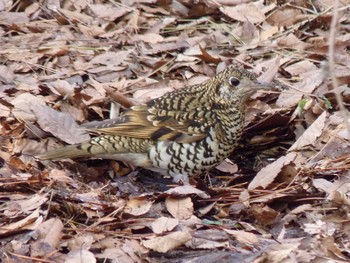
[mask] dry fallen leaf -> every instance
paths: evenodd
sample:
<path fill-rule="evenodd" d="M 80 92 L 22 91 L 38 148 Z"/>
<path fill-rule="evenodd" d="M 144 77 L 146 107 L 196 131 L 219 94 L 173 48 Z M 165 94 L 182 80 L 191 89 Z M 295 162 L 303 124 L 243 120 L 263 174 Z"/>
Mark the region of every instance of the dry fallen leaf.
<path fill-rule="evenodd" d="M 225 232 L 231 235 L 237 239 L 240 243 L 244 245 L 248 245 L 252 246 L 258 244 L 259 240 L 257 236 L 257 235 L 254 234 L 246 231 L 238 230 L 224 229 Z"/>
<path fill-rule="evenodd" d="M 36 230 L 39 236 L 36 241 L 32 243 L 31 248 L 31 257 L 42 257 L 55 251 L 60 243 L 63 232 L 62 234 L 63 227 L 63 223 L 57 218 L 52 218 L 40 224 Z"/>
<path fill-rule="evenodd" d="M 318 137 L 321 136 L 324 126 L 325 128 L 325 123 L 327 119 L 328 115 L 326 111 L 324 111 L 301 136 L 290 148 L 289 151 L 295 151 L 300 150 L 304 147 L 312 145 L 315 145 L 315 142 Z"/>
<path fill-rule="evenodd" d="M 166 199 L 165 204 L 166 207 L 168 211 L 174 218 L 179 219 L 187 219 L 191 217 L 193 213 L 193 204 L 190 197 L 182 198 L 172 198 L 170 197 Z"/>
<path fill-rule="evenodd" d="M 149 200 L 145 197 L 141 198 L 133 198 L 128 201 L 125 208 L 124 207 L 124 212 L 132 215 L 137 216 L 144 214 L 148 212 L 152 206 L 153 202 Z"/>
<path fill-rule="evenodd" d="M 142 244 L 146 247 L 160 253 L 166 253 L 173 249 L 177 248 L 184 244 L 192 238 L 191 234 L 187 232 L 176 231 L 169 234 L 161 237 L 157 237 L 147 240 L 143 241 Z"/>
<path fill-rule="evenodd" d="M 82 249 L 78 249 L 80 250 L 70 251 L 68 254 L 65 260 L 65 263 L 75 263 L 79 262 L 90 263 L 96 263 L 96 259 L 93 253 L 87 250 Z"/>
<path fill-rule="evenodd" d="M 253 3 L 249 3 L 247 4 L 243 4 L 232 7 L 224 6 L 219 8 L 221 12 L 233 19 L 236 20 L 243 22 L 249 21 L 249 22 L 254 24 L 263 22 L 265 20 L 265 16 L 261 9 L 260 9 Z"/>
<path fill-rule="evenodd" d="M 158 217 L 152 224 L 152 228 L 153 232 L 157 234 L 161 234 L 161 233 L 173 230 L 179 223 L 179 220 L 177 219 L 165 217 Z"/>
<path fill-rule="evenodd" d="M 53 135 L 65 142 L 69 144 L 81 143 L 82 142 L 90 139 L 90 136 L 83 129 L 78 126 L 73 118 L 67 114 L 56 111 L 49 107 L 48 106 L 32 105 L 31 109 L 35 116 L 40 127 L 47 132 L 49 132 Z"/>
<path fill-rule="evenodd" d="M 19 230 L 35 230 L 41 224 L 43 220 L 43 216 L 40 216 L 39 208 L 24 218 L 9 224 L 5 224 L 1 226 L 0 231 L 0 235 L 6 235 L 6 236 L 18 233 Z"/>
<path fill-rule="evenodd" d="M 166 191 L 167 194 L 172 195 L 184 195 L 195 194 L 202 198 L 209 198 L 210 196 L 206 193 L 190 185 L 184 185 L 182 186 L 178 186 L 173 188 Z"/>
<path fill-rule="evenodd" d="M 317 69 L 313 71 L 304 72 L 306 73 L 299 75 L 302 79 L 302 81 L 295 85 L 293 85 L 293 87 L 306 93 L 312 93 L 316 87 L 317 87 L 323 82 L 324 78 L 324 73 L 322 69 Z M 303 97 L 303 93 L 289 89 L 291 90 L 283 91 L 282 92 L 278 99 L 276 103 L 279 107 L 292 107 L 297 105 L 302 98 Z"/>
<path fill-rule="evenodd" d="M 218 170 L 223 172 L 228 173 L 234 174 L 235 173 L 239 170 L 237 165 L 232 162 L 231 160 L 227 159 L 215 167 Z"/>
<path fill-rule="evenodd" d="M 285 156 L 283 156 L 278 159 L 272 163 L 261 169 L 249 185 L 248 188 L 250 190 L 257 189 L 255 188 L 261 187 L 265 189 L 271 184 L 281 171 L 284 166 L 292 162 L 296 157 L 296 153 L 290 153 Z"/>

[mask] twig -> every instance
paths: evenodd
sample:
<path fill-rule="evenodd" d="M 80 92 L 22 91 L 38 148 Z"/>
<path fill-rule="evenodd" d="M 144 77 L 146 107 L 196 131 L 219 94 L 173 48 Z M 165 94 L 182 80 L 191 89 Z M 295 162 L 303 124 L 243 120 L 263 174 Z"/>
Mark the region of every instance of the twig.
<path fill-rule="evenodd" d="M 350 136 L 350 125 L 348 121 L 348 112 L 344 105 L 344 102 L 342 97 L 338 89 L 338 82 L 336 78 L 335 71 L 335 56 L 334 52 L 335 48 L 335 38 L 337 31 L 338 12 L 339 0 L 335 0 L 334 2 L 333 13 L 330 30 L 329 37 L 329 44 L 328 42 L 329 48 L 328 52 L 329 60 L 329 71 L 332 83 L 333 89 L 333 93 L 334 93 L 341 112 L 343 116 L 347 130 Z"/>
<path fill-rule="evenodd" d="M 15 257 L 17 257 L 21 259 L 32 261 L 38 262 L 49 263 L 54 263 L 57 261 L 43 259 L 35 257 L 31 257 L 18 254 L 9 252 L 6 252 L 9 254 Z M 56 252 L 58 251 L 53 251 Z"/>
<path fill-rule="evenodd" d="M 130 108 L 132 106 L 136 105 L 135 103 L 130 100 L 124 95 L 120 92 L 110 87 L 106 86 L 104 88 L 106 92 L 112 99 L 126 108 Z"/>

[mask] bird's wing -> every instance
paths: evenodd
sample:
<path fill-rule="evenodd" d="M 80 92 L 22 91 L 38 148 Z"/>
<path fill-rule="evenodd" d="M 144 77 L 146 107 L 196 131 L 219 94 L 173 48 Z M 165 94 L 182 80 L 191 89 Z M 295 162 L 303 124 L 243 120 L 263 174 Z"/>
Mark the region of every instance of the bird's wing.
<path fill-rule="evenodd" d="M 204 138 L 208 135 L 208 129 L 214 124 L 207 121 L 207 120 L 212 118 L 206 118 L 205 114 L 202 110 L 185 112 L 176 110 L 171 111 L 145 106 L 134 106 L 123 114 L 118 120 L 105 123 L 103 125 L 88 129 L 88 130 L 102 134 L 106 134 L 124 136 L 143 139 L 149 139 L 167 141 L 175 141 L 181 143 L 195 142 Z"/>

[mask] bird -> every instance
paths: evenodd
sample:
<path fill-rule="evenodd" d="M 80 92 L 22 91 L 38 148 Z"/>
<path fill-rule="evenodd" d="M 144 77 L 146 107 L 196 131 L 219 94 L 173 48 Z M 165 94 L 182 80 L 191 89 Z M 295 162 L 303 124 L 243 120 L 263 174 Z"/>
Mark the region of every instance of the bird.
<path fill-rule="evenodd" d="M 133 106 L 126 110 L 116 119 L 106 121 L 88 130 L 98 135 L 84 142 L 52 150 L 37 156 L 40 160 L 53 160 L 71 158 L 97 158 L 118 160 L 172 177 L 174 182 L 188 182 L 190 177 L 200 174 L 216 166 L 232 154 L 238 144 L 243 132 L 246 103 L 251 94 L 259 90 L 272 88 L 267 84 L 260 84 L 257 80 L 257 75 L 247 70 L 234 65 L 230 65 L 206 82 L 178 89 L 151 100 L 144 105 Z"/>

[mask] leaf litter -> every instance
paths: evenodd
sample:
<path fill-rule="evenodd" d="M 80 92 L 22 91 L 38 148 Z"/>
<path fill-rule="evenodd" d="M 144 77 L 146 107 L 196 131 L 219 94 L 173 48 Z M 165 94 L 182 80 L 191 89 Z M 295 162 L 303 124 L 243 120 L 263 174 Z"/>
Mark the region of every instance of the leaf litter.
<path fill-rule="evenodd" d="M 40 4 L 29 1 L 6 1 L 1 5 L 0 98 L 0 229 L 1 243 L 0 258 L 5 262 L 93 262 L 109 260 L 115 262 L 327 262 L 346 262 L 350 260 L 349 226 L 350 138 L 344 118 L 335 98 L 327 60 L 330 40 L 334 42 L 335 74 L 344 105 L 348 110 L 350 73 L 349 52 L 350 34 L 349 1 L 340 1 L 336 38 L 329 39 L 334 1 L 293 1 L 288 3 L 259 1 L 199 1 L 195 6 L 188 0 L 164 1 L 150 0 L 128 1 L 98 1 L 50 1 Z M 130 167 L 126 164 L 103 160 L 69 160 L 41 162 L 32 156 L 50 148 L 86 140 L 89 135 L 83 131 L 92 122 L 110 118 L 131 105 L 142 104 L 167 92 L 206 80 L 228 64 L 235 64 L 259 73 L 261 81 L 284 87 L 282 92 L 257 93 L 248 104 L 245 132 L 237 152 L 217 168 L 200 177 L 191 179 L 191 186 L 176 186 L 168 179 L 147 171 Z"/>

